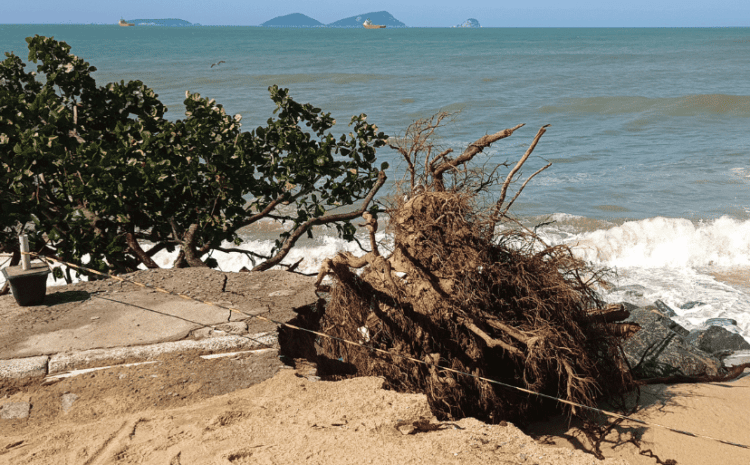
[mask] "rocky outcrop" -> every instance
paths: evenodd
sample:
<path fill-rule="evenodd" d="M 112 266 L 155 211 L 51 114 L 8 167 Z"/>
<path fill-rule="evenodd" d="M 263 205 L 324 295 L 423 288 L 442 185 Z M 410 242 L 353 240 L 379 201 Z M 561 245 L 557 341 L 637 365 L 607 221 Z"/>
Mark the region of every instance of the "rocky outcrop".
<path fill-rule="evenodd" d="M 640 307 L 630 304 L 624 304 L 631 315 L 624 321 L 637 324 L 642 328 L 622 343 L 622 347 L 633 374 L 639 379 L 655 379 L 674 380 L 723 376 L 726 372 L 720 360 L 690 343 L 687 338 L 690 332 L 672 320 L 668 314 L 674 311 L 659 301 L 658 305 Z"/>
<path fill-rule="evenodd" d="M 710 326 L 706 329 L 691 331 L 686 340 L 703 351 L 718 357 L 722 357 L 738 351 L 745 351 L 750 350 L 750 344 L 742 336 L 727 329 L 723 326 Z"/>

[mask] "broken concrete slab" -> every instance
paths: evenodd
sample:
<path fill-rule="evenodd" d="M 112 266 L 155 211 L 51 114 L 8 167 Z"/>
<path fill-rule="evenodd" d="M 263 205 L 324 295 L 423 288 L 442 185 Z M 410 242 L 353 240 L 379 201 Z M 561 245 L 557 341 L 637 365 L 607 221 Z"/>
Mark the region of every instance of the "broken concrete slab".
<path fill-rule="evenodd" d="M 50 288 L 44 305 L 37 307 L 19 307 L 11 296 L 0 296 L 0 312 L 5 321 L 0 327 L 0 360 L 14 359 L 72 351 L 80 351 L 176 341 L 188 337 L 191 331 L 205 325 L 218 326 L 227 323 L 239 323 L 224 329 L 227 334 L 275 331 L 277 326 L 274 322 L 251 317 L 258 314 L 279 321 L 288 321 L 296 316 L 294 308 L 313 303 L 318 299 L 314 291 L 314 278 L 281 271 L 268 271 L 261 273 L 226 273 L 205 268 L 142 270 L 122 277 L 127 279 L 225 306 L 237 308 L 241 313 L 213 305 L 208 305 L 114 280 L 100 280 Z"/>
<path fill-rule="evenodd" d="M 225 309 L 175 298 L 166 302 L 154 299 L 155 296 L 147 291 L 119 295 L 116 299 L 109 296 L 97 296 L 81 304 L 80 312 L 84 314 L 95 313 L 101 314 L 101 318 L 94 320 L 89 319 L 87 324 L 78 324 L 55 331 L 32 334 L 25 340 L 3 354 L 9 358 L 17 358 L 75 350 L 83 350 L 145 344 L 182 339 L 193 329 L 205 324 L 219 324 L 229 321 L 230 312 Z"/>
<path fill-rule="evenodd" d="M 76 394 L 72 393 L 66 393 L 62 395 L 61 402 L 61 406 L 64 413 L 67 413 L 70 409 L 75 401 L 78 397 Z"/>
<path fill-rule="evenodd" d="M 108 349 L 97 349 L 60 354 L 50 357 L 48 374 L 53 374 L 79 368 L 91 367 L 104 364 L 113 364 L 136 360 L 147 360 L 169 353 L 193 350 L 208 352 L 236 349 L 245 349 L 265 347 L 276 347 L 278 342 L 276 333 L 260 333 L 246 336 L 239 336 L 235 335 L 197 340 L 186 340 L 141 346 L 123 347 Z"/>
<path fill-rule="evenodd" d="M 219 325 L 215 325 L 213 328 L 207 327 L 197 329 L 191 332 L 191 336 L 195 339 L 202 339 L 212 337 L 223 337 L 229 335 L 237 335 L 246 334 L 248 330 L 248 326 L 246 322 L 236 322 L 226 323 Z"/>
<path fill-rule="evenodd" d="M 27 402 L 8 402 L 10 403 L 3 404 L 0 408 L 0 419 L 6 420 L 11 419 L 20 419 L 27 418 L 29 415 L 31 407 L 31 404 Z"/>

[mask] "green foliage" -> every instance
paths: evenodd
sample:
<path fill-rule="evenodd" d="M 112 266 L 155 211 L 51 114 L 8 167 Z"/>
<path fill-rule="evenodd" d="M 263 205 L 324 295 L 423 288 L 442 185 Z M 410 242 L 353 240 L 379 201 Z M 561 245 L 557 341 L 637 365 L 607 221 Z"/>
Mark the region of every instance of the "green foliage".
<path fill-rule="evenodd" d="M 241 115 L 229 116 L 216 101 L 186 92 L 184 119 L 173 122 L 163 119 L 166 111 L 154 91 L 138 80 L 97 86 L 91 74 L 96 69 L 71 53 L 68 44 L 37 35 L 28 39 L 29 61 L 37 64 L 37 72 L 27 72 L 21 58 L 7 53 L 0 70 L 0 251 L 13 251 L 20 228 L 29 230 L 32 247 L 80 264 L 85 254 L 90 256 L 90 266 L 107 271 L 129 271 L 141 264 L 156 266 L 139 245 L 145 241 L 154 244 L 154 250 L 181 248 L 188 265 L 204 265 L 197 257 L 227 241 L 239 244 L 238 229 L 267 217 L 292 222 L 292 230 L 281 235 L 267 263 L 278 263 L 301 231 L 312 235 L 311 225 L 329 223 L 331 207 L 358 203 L 380 185 L 381 169 L 375 167 L 375 149 L 384 145 L 387 137 L 361 115 L 351 118 L 352 133 L 335 138 L 329 131 L 336 122 L 319 108 L 295 102 L 284 88 L 269 87 L 277 116 L 253 131 L 241 131 Z M 331 221 L 345 238 L 352 239 L 354 227 L 349 223 L 356 215 Z"/>

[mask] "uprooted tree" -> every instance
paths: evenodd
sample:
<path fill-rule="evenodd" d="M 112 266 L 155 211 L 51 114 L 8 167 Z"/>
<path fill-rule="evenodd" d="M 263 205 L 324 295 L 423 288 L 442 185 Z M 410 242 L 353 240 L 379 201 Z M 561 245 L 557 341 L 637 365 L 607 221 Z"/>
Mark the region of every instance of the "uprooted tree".
<path fill-rule="evenodd" d="M 387 386 L 400 391 L 424 392 L 438 417 L 450 419 L 472 416 L 486 421 L 517 420 L 551 406 L 538 398 L 476 378 L 441 369 L 445 367 L 590 406 L 603 396 L 624 394 L 635 386 L 617 343 L 625 328 L 611 322 L 622 318 L 620 309 L 605 306 L 595 291 L 595 284 L 603 278 L 603 272 L 592 269 L 563 246 L 549 246 L 510 217 L 507 212 L 529 180 L 549 165 L 532 174 L 518 187 L 520 171 L 546 129 L 541 128 L 525 154 L 512 166 L 505 163 L 488 172 L 470 168 L 471 161 L 492 143 L 510 136 L 523 125 L 482 137 L 453 159 L 451 150 L 437 151 L 431 137 L 449 115 L 443 113 L 414 123 L 394 148 L 402 155 L 407 166 L 406 178 L 388 211 L 390 229 L 395 239 L 389 252 L 375 241 L 376 219 L 365 213 L 371 251 L 360 258 L 344 252 L 324 263 L 317 278 L 319 289 L 330 292 L 328 304 L 299 313 L 301 323 L 336 337 L 361 343 L 367 347 L 355 346 L 334 339 L 320 338 L 320 354 L 312 354 L 325 371 L 326 366 L 349 367 L 350 373 L 385 377 Z M 333 278 L 330 286 L 322 284 L 325 275 Z M 497 173 L 502 167 L 509 169 L 503 179 Z M 493 203 L 482 195 L 495 192 Z"/>
<path fill-rule="evenodd" d="M 269 88 L 278 115 L 253 131 L 241 131 L 241 115 L 230 116 L 214 101 L 186 91 L 186 119 L 171 121 L 164 119 L 166 110 L 153 91 L 138 80 L 97 86 L 92 75 L 96 68 L 69 52 L 71 47 L 50 37 L 28 37 L 29 61 L 38 63 L 36 72 L 26 72 L 23 60 L 9 52 L 0 67 L 0 252 L 14 253 L 14 263 L 18 258 L 17 234 L 24 229 L 29 233 L 32 251 L 80 264 L 87 254 L 89 267 L 102 271 L 129 272 L 142 265 L 152 269 L 158 267 L 153 258 L 158 251 L 181 249 L 175 266 L 216 266 L 216 261 L 203 257 L 213 250 L 248 254 L 259 271 L 278 265 L 302 235 L 312 235 L 314 225 L 334 225 L 342 237 L 352 240 L 355 228 L 350 222 L 366 211 L 378 213 L 371 200 L 384 182 L 386 165 L 376 167 L 375 150 L 385 145 L 387 137 L 362 114 L 351 118 L 352 133 L 336 137 L 329 132 L 336 120 L 312 105 L 294 102 L 287 89 Z M 292 225 L 281 234 L 270 254 L 261 255 L 229 245 L 242 242 L 237 230 L 267 218 Z M 330 210 L 347 205 L 356 206 L 347 213 L 331 214 Z"/>

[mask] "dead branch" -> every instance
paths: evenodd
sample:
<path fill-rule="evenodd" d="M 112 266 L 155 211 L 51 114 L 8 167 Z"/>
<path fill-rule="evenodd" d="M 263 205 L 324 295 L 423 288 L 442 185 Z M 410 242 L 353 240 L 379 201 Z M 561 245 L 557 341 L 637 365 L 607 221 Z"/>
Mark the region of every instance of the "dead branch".
<path fill-rule="evenodd" d="M 512 206 L 523 190 L 531 179 L 532 179 L 537 175 L 551 166 L 552 166 L 552 163 L 548 163 L 548 164 L 538 170 L 530 176 L 525 181 L 518 190 L 510 202 L 506 206 L 501 215 L 504 217 Z"/>
<path fill-rule="evenodd" d="M 505 200 L 507 190 L 517 172 L 518 172 L 529 157 L 533 151 L 542 135 L 546 132 L 546 128 L 551 125 L 547 124 L 540 129 L 532 142 L 530 146 L 514 167 L 508 174 L 502 186 L 500 197 L 493 212 L 493 217 L 499 216 L 498 214 Z"/>
<path fill-rule="evenodd" d="M 454 169 L 458 166 L 467 163 L 485 148 L 490 146 L 493 143 L 501 139 L 506 138 L 512 135 L 514 131 L 524 126 L 524 124 L 520 124 L 515 127 L 503 130 L 491 135 L 486 135 L 471 144 L 460 156 L 453 160 L 444 162 L 434 169 L 430 174 L 433 178 L 433 182 L 437 183 L 435 187 L 439 190 L 442 190 L 443 182 L 443 173 L 450 169 Z"/>
<path fill-rule="evenodd" d="M 623 304 L 611 304 L 602 309 L 596 309 L 588 311 L 586 315 L 587 320 L 592 323 L 608 323 L 620 321 L 627 319 L 630 315 L 630 312 L 626 309 Z"/>

